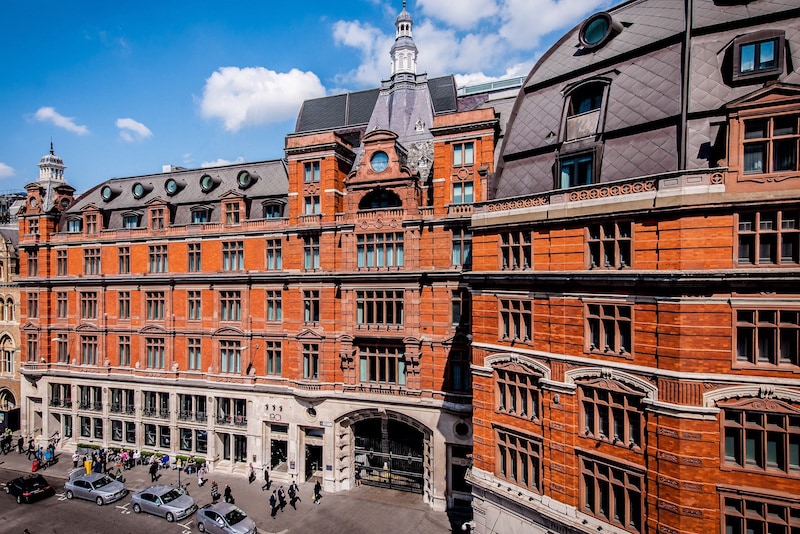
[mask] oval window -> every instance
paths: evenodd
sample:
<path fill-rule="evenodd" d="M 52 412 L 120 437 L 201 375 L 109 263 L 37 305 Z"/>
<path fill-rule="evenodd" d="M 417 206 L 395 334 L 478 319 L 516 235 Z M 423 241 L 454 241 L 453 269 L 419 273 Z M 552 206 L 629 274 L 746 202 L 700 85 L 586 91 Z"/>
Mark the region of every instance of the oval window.
<path fill-rule="evenodd" d="M 385 170 L 388 166 L 389 160 L 388 155 L 382 151 L 378 151 L 373 154 L 370 160 L 370 164 L 372 169 L 376 172 L 381 172 Z"/>
<path fill-rule="evenodd" d="M 113 193 L 112 189 L 108 184 L 101 189 L 101 197 L 102 197 L 104 201 L 108 201 L 112 199 L 113 195 Z"/>
<path fill-rule="evenodd" d="M 598 48 L 605 44 L 614 35 L 619 32 L 622 28 L 620 24 L 615 22 L 608 13 L 602 12 L 589 17 L 582 25 L 579 32 L 580 45 L 589 50 Z"/>
<path fill-rule="evenodd" d="M 214 179 L 209 175 L 207 174 L 202 176 L 200 181 L 201 191 L 206 192 L 211 191 L 214 187 Z"/>
<path fill-rule="evenodd" d="M 245 171 L 241 171 L 238 176 L 237 179 L 239 187 L 243 189 L 248 187 L 252 185 L 253 179 L 249 172 Z"/>
<path fill-rule="evenodd" d="M 132 190 L 133 196 L 137 199 L 139 199 L 143 197 L 145 193 L 145 189 L 142 183 L 135 183 Z"/>
<path fill-rule="evenodd" d="M 168 179 L 165 185 L 165 189 L 168 195 L 174 195 L 178 190 L 178 184 L 176 180 L 171 178 L 172 179 Z"/>

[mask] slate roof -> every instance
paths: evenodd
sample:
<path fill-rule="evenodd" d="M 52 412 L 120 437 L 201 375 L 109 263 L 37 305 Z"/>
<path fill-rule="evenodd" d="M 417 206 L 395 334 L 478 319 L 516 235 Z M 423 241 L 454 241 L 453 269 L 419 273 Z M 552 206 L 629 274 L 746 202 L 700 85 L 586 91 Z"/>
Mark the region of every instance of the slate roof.
<path fill-rule="evenodd" d="M 187 169 L 148 175 L 111 179 L 99 184 L 82 195 L 61 215 L 66 218 L 79 214 L 88 206 L 93 204 L 102 210 L 108 218 L 107 229 L 122 228 L 122 216 L 127 212 L 142 212 L 152 200 L 161 199 L 174 208 L 173 224 L 189 224 L 191 220 L 191 208 L 201 205 L 213 206 L 219 203 L 221 197 L 230 192 L 241 194 L 250 204 L 269 199 L 284 201 L 288 195 L 288 174 L 285 160 L 272 160 L 198 169 Z M 257 180 L 247 189 L 239 188 L 237 177 L 241 171 L 246 171 Z M 200 187 L 201 177 L 208 175 L 220 182 L 215 188 L 206 193 Z M 165 184 L 172 177 L 184 186 L 172 196 L 166 195 Z M 146 195 L 138 199 L 133 196 L 132 188 L 138 182 L 151 189 Z M 106 202 L 101 196 L 101 190 L 107 184 L 119 193 L 110 200 Z M 248 219 L 261 219 L 262 212 L 254 207 L 250 212 Z M 219 220 L 221 209 L 212 209 L 212 222 Z"/>
<path fill-rule="evenodd" d="M 342 94 L 304 101 L 296 123 L 295 133 L 299 133 L 364 126 L 369 122 L 374 108 L 379 96 L 380 88 Z M 427 83 L 431 96 L 433 106 L 435 114 L 456 111 L 456 88 L 453 76 L 446 76 L 427 80 Z"/>
<path fill-rule="evenodd" d="M 558 153 L 584 149 L 589 146 L 583 142 L 561 143 L 566 92 L 577 83 L 591 79 L 604 79 L 609 83 L 601 133 L 602 152 L 599 181 L 603 182 L 678 170 L 681 142 L 678 127 L 681 110 L 681 82 L 686 78 L 689 84 L 688 109 L 690 116 L 702 116 L 702 121 L 691 122 L 686 142 L 688 168 L 706 168 L 716 162 L 700 155 L 710 153 L 699 148 L 719 142 L 712 123 L 725 122 L 725 103 L 750 93 L 764 80 L 733 84 L 728 82 L 731 44 L 737 36 L 764 29 L 783 29 L 792 56 L 786 59 L 786 71 L 778 77 L 781 83 L 800 84 L 800 73 L 791 67 L 800 63 L 800 3 L 796 0 L 694 0 L 693 27 L 699 29 L 692 36 L 690 70 L 687 78 L 682 71 L 682 50 L 685 27 L 685 2 L 678 0 L 630 0 L 607 11 L 621 26 L 621 31 L 596 50 L 581 49 L 579 41 L 580 24 L 565 34 L 534 66 L 512 111 L 491 189 L 497 198 L 540 193 L 553 188 Z"/>

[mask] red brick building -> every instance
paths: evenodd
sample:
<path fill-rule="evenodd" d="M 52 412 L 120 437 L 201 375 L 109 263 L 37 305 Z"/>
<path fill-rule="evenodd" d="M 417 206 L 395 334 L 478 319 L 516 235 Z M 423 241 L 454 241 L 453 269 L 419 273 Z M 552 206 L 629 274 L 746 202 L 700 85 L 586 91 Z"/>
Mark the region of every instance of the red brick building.
<path fill-rule="evenodd" d="M 497 109 L 511 106 L 489 87 L 459 97 L 452 77 L 431 79 L 417 72 L 411 15 L 404 9 L 397 18 L 391 77 L 380 88 L 307 101 L 298 118 L 296 131 L 286 137 L 285 160 L 246 163 L 206 169 L 169 169 L 161 174 L 107 180 L 76 198 L 62 176 L 30 184 L 21 226 L 24 432 L 46 437 L 60 430 L 66 449 L 84 444 L 204 457 L 213 469 L 245 473 L 248 464 L 271 469 L 273 480 L 321 478 L 325 491 L 349 489 L 358 471 L 365 483 L 419 492 L 434 509 L 469 506 L 470 488 L 464 480 L 472 448 L 468 290 L 461 277 L 471 263 L 471 204 L 484 200 L 502 123 Z"/>
<path fill-rule="evenodd" d="M 800 73 L 800 9 L 783 1 L 672 1 L 631 1 L 592 16 L 561 38 L 531 71 L 512 111 L 496 172 L 489 180 L 489 200 L 476 205 L 473 220 L 473 270 L 465 276 L 473 294 L 474 465 L 471 472 L 475 532 L 628 532 L 691 533 L 800 532 L 800 196 Z"/>

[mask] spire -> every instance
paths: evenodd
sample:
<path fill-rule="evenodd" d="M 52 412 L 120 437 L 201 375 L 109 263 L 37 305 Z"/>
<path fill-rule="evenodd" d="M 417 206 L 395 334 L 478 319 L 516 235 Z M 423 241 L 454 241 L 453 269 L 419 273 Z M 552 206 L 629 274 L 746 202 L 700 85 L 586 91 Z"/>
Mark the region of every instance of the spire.
<path fill-rule="evenodd" d="M 402 10 L 398 15 L 395 21 L 396 31 L 396 40 L 391 50 L 392 64 L 392 77 L 399 73 L 416 74 L 416 64 L 418 51 L 412 37 L 412 33 L 413 19 L 411 15 L 406 9 L 406 1 L 403 1 L 403 6 Z"/>
<path fill-rule="evenodd" d="M 51 136 L 50 149 L 50 154 L 53 155 L 54 155 L 54 151 L 53 140 Z"/>

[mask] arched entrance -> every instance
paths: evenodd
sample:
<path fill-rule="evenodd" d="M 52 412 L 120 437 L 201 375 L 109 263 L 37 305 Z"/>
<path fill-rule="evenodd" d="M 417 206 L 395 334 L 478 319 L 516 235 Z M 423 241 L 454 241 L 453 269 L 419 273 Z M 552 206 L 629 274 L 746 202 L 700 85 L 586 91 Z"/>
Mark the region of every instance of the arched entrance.
<path fill-rule="evenodd" d="M 392 414 L 382 413 L 353 422 L 351 426 L 354 440 L 354 468 L 359 475 L 363 484 L 383 487 L 423 494 L 426 465 L 425 452 L 425 442 L 429 438 L 425 430 Z"/>

